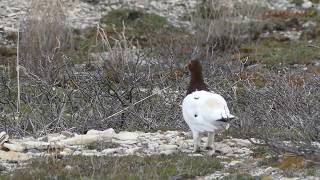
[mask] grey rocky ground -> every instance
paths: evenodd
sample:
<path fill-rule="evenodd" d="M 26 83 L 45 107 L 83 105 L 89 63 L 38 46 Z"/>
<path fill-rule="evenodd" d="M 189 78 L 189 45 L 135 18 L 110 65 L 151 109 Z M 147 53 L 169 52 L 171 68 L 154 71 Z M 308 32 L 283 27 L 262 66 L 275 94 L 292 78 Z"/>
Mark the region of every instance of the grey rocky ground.
<path fill-rule="evenodd" d="M 192 141 L 190 132 L 176 131 L 159 131 L 151 133 L 139 132 L 140 131 L 132 132 L 124 131 L 117 133 L 112 129 L 108 129 L 104 131 L 91 130 L 82 135 L 65 131 L 60 133 L 50 134 L 39 138 L 27 137 L 20 139 L 10 139 L 8 135 L 4 132 L 1 133 L 0 159 L 1 165 L 5 171 L 10 171 L 27 165 L 25 161 L 32 158 L 47 157 L 54 157 L 75 156 L 79 155 L 86 156 L 122 156 L 131 155 L 146 156 L 158 154 L 163 154 L 167 155 L 171 154 L 182 153 L 192 156 L 215 156 L 220 159 L 224 167 L 221 171 L 215 172 L 204 177 L 200 177 L 197 179 L 218 179 L 230 175 L 229 169 L 233 168 L 244 169 L 251 175 L 256 177 L 267 176 L 273 179 L 286 179 L 282 174 L 282 170 L 278 168 L 267 166 L 257 166 L 258 161 L 254 159 L 252 148 L 254 147 L 248 140 L 233 138 L 229 138 L 225 139 L 220 142 L 214 142 L 214 150 L 204 150 L 200 153 L 192 153 Z M 307 179 L 316 179 L 316 177 L 304 177 Z M 206 141 L 206 137 L 202 137 L 202 142 Z"/>
<path fill-rule="evenodd" d="M 101 17 L 112 10 L 121 8 L 142 9 L 148 12 L 157 14 L 168 18 L 169 21 L 176 26 L 182 26 L 190 29 L 190 23 L 184 18 L 196 10 L 197 5 L 202 1 L 192 0 L 167 0 L 163 1 L 153 0 L 129 0 L 125 1 L 121 0 L 106 0 L 92 1 L 70 0 L 63 0 L 60 5 L 64 7 L 65 13 L 72 27 L 80 29 L 97 25 Z M 20 20 L 26 15 L 31 4 L 31 1 L 27 0 L 2 0 L 0 3 L 0 40 L 3 41 L 6 34 L 12 32 L 17 32 Z M 273 10 L 279 10 L 296 9 L 297 8 L 293 2 L 289 0 L 263 0 L 259 1 L 255 0 L 245 1 L 249 4 L 258 4 L 259 6 L 266 7 Z M 308 0 L 304 0 L 302 6 L 304 9 L 314 6 L 319 10 L 320 8 L 319 4 L 314 4 Z M 240 0 L 229 0 L 224 2 L 226 6 L 232 6 L 237 2 L 243 2 Z M 91 2 L 97 2 L 95 3 L 89 3 Z"/>

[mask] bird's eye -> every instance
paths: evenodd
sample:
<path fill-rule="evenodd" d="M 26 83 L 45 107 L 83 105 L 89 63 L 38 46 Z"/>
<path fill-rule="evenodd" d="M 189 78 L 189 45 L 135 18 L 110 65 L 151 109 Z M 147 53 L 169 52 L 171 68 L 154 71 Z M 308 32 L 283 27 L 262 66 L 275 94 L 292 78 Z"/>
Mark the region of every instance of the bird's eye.
<path fill-rule="evenodd" d="M 197 117 L 199 115 L 195 114 L 194 117 Z"/>

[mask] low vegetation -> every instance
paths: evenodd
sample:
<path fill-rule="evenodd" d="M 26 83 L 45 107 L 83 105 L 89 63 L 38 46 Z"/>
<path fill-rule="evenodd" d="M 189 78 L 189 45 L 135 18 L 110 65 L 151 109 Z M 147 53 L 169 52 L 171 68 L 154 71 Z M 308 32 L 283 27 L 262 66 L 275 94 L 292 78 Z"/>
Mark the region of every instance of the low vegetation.
<path fill-rule="evenodd" d="M 0 175 L 1 179 L 62 179 L 140 179 L 183 179 L 206 175 L 214 172 L 222 168 L 222 166 L 216 158 L 210 157 L 191 157 L 187 155 L 177 154 L 175 155 L 155 155 L 144 157 L 135 156 L 113 157 L 88 157 L 78 156 L 59 159 L 47 158 L 49 159 L 37 159 L 31 160 L 30 165 L 27 167 L 16 170 L 10 175 Z"/>

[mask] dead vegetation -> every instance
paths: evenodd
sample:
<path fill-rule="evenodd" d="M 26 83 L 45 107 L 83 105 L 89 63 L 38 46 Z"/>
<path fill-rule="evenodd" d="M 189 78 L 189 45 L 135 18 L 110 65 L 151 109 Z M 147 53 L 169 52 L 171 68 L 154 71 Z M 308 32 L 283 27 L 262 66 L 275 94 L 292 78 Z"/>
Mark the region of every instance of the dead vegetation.
<path fill-rule="evenodd" d="M 31 7 L 27 15 L 22 20 L 20 27 L 20 41 L 19 45 L 20 55 L 20 59 L 22 70 L 26 76 L 32 76 L 47 83 L 52 84 L 62 78 L 61 69 L 63 65 L 63 56 L 67 53 L 67 49 L 70 48 L 70 41 L 68 41 L 69 36 L 70 36 L 65 14 L 64 14 L 62 5 L 59 0 L 49 0 L 41 1 L 33 0 L 30 5 Z"/>

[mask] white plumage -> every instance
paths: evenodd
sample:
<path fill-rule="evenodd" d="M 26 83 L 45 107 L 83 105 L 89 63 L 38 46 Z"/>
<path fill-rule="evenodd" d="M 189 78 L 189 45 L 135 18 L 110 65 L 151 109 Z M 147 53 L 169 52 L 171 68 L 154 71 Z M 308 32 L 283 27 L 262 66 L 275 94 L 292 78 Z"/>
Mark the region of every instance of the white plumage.
<path fill-rule="evenodd" d="M 190 128 L 192 132 L 194 141 L 194 151 L 199 151 L 200 135 L 202 133 L 208 132 L 208 141 L 206 145 L 206 149 L 211 147 L 215 132 L 228 128 L 229 124 L 225 120 L 235 117 L 230 113 L 227 104 L 225 100 L 221 95 L 206 91 L 196 91 L 186 96 L 183 101 L 182 106 L 183 115 L 184 119 Z"/>
<path fill-rule="evenodd" d="M 184 99 L 182 104 L 182 108 L 183 114 L 184 119 L 192 131 L 194 143 L 194 151 L 199 151 L 200 134 L 207 132 L 208 134 L 208 140 L 205 148 L 211 148 L 214 138 L 214 134 L 218 131 L 225 129 L 229 127 L 228 120 L 235 117 L 231 115 L 226 102 L 224 98 L 220 95 L 209 91 L 209 89 L 205 83 L 203 77 L 202 72 L 202 68 L 201 64 L 199 60 L 189 60 L 187 65 L 190 72 L 191 72 L 190 83 L 187 91 L 187 95 Z"/>
<path fill-rule="evenodd" d="M 216 121 L 219 120 L 233 118 L 235 117 L 230 114 L 227 104 L 225 100 L 221 95 L 205 91 L 195 91 L 185 97 L 182 104 L 183 116 L 185 120 L 189 126 L 192 131 L 203 132 L 209 132 L 214 131 L 220 128 L 227 123 L 220 121 Z"/>

